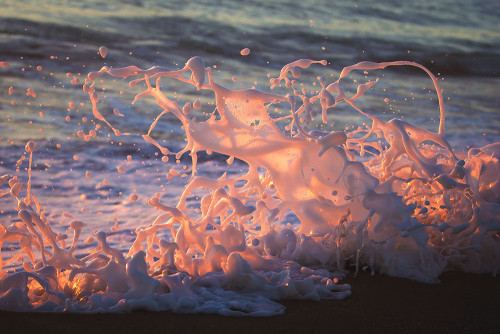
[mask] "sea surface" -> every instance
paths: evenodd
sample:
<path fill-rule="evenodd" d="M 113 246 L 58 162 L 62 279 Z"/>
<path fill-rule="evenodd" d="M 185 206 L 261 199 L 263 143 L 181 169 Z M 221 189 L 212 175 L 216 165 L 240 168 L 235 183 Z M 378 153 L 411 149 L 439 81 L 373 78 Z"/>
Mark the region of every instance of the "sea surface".
<path fill-rule="evenodd" d="M 297 59 L 326 59 L 330 65 L 314 67 L 303 74 L 313 80 L 320 75 L 335 79 L 343 67 L 362 61 L 410 60 L 426 65 L 438 78 L 445 97 L 447 138 L 458 153 L 500 140 L 500 2 L 464 0 L 446 1 L 425 0 L 411 1 L 270 1 L 266 0 L 234 1 L 153 1 L 131 0 L 83 1 L 42 1 L 0 0 L 0 61 L 9 62 L 9 68 L 0 68 L 0 174 L 14 174 L 23 180 L 27 179 L 27 159 L 16 165 L 29 139 L 38 143 L 34 157 L 33 185 L 56 229 L 64 234 L 71 220 L 79 218 L 91 227 L 86 236 L 99 228 L 110 232 L 113 245 L 128 249 L 138 223 L 150 222 L 157 213 L 145 201 L 159 191 L 165 203 L 175 204 L 188 178 L 180 176 L 168 180 L 165 175 L 172 168 L 189 175 L 188 157 L 163 163 L 157 148 L 143 142 L 141 136 L 161 111 L 153 101 L 142 101 L 132 106 L 131 102 L 140 89 L 128 87 L 127 82 L 107 80 L 103 111 L 109 116 L 116 107 L 126 117 L 115 117 L 113 121 L 117 128 L 138 135 L 117 138 L 105 125 L 89 143 L 77 135 L 79 130 L 87 132 L 94 127 L 88 95 L 81 90 L 87 72 L 99 70 L 104 65 L 114 67 L 134 65 L 144 68 L 160 66 L 170 69 L 181 68 L 189 57 L 201 56 L 211 68 L 218 83 L 233 89 L 254 87 L 269 92 L 268 74 L 277 77 L 282 66 Z M 359 101 L 361 107 L 386 120 L 396 117 L 437 132 L 439 109 L 432 82 L 422 71 L 411 67 L 370 72 L 371 79 L 380 78 L 376 86 Z M 200 98 L 203 106 L 199 113 L 201 119 L 213 111 L 212 97 L 180 83 L 164 81 L 162 88 L 167 96 L 180 102 Z M 155 137 L 170 148 L 180 147 L 184 138 L 179 123 L 167 117 L 155 128 Z M 369 121 L 347 106 L 341 106 L 329 116 L 330 128 L 339 130 Z M 201 156 L 200 174 L 218 177 L 227 169 L 224 157 Z M 15 204 L 10 196 L 0 198 L 0 221 L 7 224 L 17 220 Z M 229 167 L 229 172 L 238 172 L 246 167 L 237 162 Z M 99 46 L 106 46 L 109 51 L 104 60 L 98 53 Z M 133 203 L 128 200 L 132 193 L 139 194 L 139 200 Z M 29 87 L 36 92 L 36 99 L 25 94 Z M 239 53 L 244 47 L 252 50 L 247 57 Z M 362 72 L 349 78 L 354 81 L 364 77 Z M 119 173 L 116 167 L 124 167 L 124 173 Z M 71 101 L 77 106 L 73 109 L 68 107 Z"/>

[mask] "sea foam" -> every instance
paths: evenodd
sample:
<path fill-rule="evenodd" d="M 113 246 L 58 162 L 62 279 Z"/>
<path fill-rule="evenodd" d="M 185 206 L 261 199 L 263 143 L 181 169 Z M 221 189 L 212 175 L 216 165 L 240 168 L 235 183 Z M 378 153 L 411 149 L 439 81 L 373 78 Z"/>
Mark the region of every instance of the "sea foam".
<path fill-rule="evenodd" d="M 339 283 L 349 271 L 365 270 L 432 283 L 446 270 L 496 274 L 500 264 L 500 185 L 498 181 L 500 143 L 472 149 L 466 154 L 455 153 L 445 138 L 445 105 L 437 78 L 421 64 L 405 61 L 377 63 L 363 62 L 344 68 L 337 80 L 330 82 L 324 77 L 317 77 L 316 90 L 308 91 L 301 86 L 302 72 L 313 66 L 328 66 L 327 61 L 303 59 L 285 65 L 277 77 L 270 78 L 271 89 L 278 87 L 290 90 L 286 95 L 253 89 L 231 90 L 216 83 L 212 71 L 200 57 L 192 57 L 178 70 L 155 67 L 145 70 L 135 66 L 116 68 L 105 67 L 88 75 L 83 86 L 91 101 L 93 118 L 101 123 L 87 133 L 80 130 L 77 135 L 91 144 L 104 124 L 118 136 L 131 136 L 135 134 L 120 129 L 100 111 L 99 79 L 102 75 L 130 80 L 130 86 L 144 85 L 144 91 L 135 96 L 132 102 L 152 97 L 161 110 L 142 139 L 159 149 L 164 158 L 189 154 L 192 161 L 192 174 L 176 205 L 163 204 L 160 194 L 135 194 L 130 196 L 131 203 L 143 196 L 159 213 L 154 221 L 137 223 L 135 239 L 126 254 L 109 244 L 104 230 L 95 232 L 96 247 L 83 256 L 76 256 L 85 222 L 75 220 L 70 224 L 71 242 L 53 231 L 45 210 L 32 189 L 32 162 L 36 157 L 36 144 L 30 140 L 25 149 L 29 156 L 28 183 L 22 183 L 16 176 L 6 175 L 0 178 L 0 196 L 11 196 L 20 219 L 11 226 L 0 224 L 0 243 L 18 244 L 16 251 L 1 255 L 0 269 L 16 261 L 23 261 L 24 270 L 15 272 L 5 269 L 0 272 L 0 309 L 21 311 L 122 312 L 137 310 L 216 313 L 224 315 L 266 316 L 283 313 L 285 308 L 275 301 L 283 299 L 343 299 L 351 294 L 350 285 Z M 387 121 L 359 107 L 356 102 L 380 80 L 359 83 L 355 94 L 349 94 L 341 81 L 353 71 L 374 71 L 393 66 L 414 66 L 426 72 L 433 82 L 440 106 L 440 122 L 436 133 L 397 119 Z M 215 109 L 208 119 L 200 122 L 191 111 L 202 107 L 199 99 L 181 104 L 162 93 L 162 82 L 176 80 L 213 93 Z M 314 126 L 318 122 L 329 123 L 328 115 L 340 104 L 347 104 L 372 123 L 343 131 L 323 131 Z M 230 165 L 236 158 L 246 166 L 244 171 L 211 178 L 197 174 L 198 154 L 225 154 Z M 185 147 L 175 153 L 155 139 L 154 128 L 165 114 L 172 114 L 180 121 L 186 140 Z M 288 105 L 288 114 L 277 118 L 268 110 L 277 104 Z M 193 193 L 204 193 L 196 205 L 186 203 Z M 297 225 L 285 224 L 290 212 L 298 219 Z M 180 173 L 171 168 L 166 177 L 174 178 Z M 113 115 L 126 117 L 116 109 Z M 123 167 L 117 166 L 118 173 L 124 173 Z"/>

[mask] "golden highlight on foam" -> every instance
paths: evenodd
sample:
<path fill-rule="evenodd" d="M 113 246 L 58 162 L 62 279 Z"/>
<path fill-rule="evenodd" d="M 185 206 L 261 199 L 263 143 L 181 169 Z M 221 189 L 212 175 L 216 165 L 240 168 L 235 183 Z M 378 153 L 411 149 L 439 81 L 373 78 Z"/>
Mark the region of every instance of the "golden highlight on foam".
<path fill-rule="evenodd" d="M 132 103 L 151 96 L 162 110 L 152 122 L 144 140 L 158 148 L 166 160 L 173 154 L 178 159 L 188 153 L 192 160 L 192 174 L 176 206 L 163 204 L 158 194 L 132 194 L 128 201 L 135 202 L 140 197 L 149 197 L 146 203 L 160 211 L 155 220 L 136 227 L 136 237 L 126 254 L 111 246 L 104 231 L 94 234 L 98 245 L 82 257 L 74 255 L 85 223 L 75 219 L 70 225 L 73 235 L 71 245 L 54 231 L 30 186 L 32 158 L 36 159 L 35 143 L 30 141 L 25 147 L 29 157 L 29 182 L 23 185 L 15 176 L 0 177 L 0 196 L 12 196 L 20 221 L 10 226 L 0 225 L 0 242 L 18 242 L 17 252 L 0 261 L 0 268 L 25 257 L 24 272 L 0 271 L 0 309 L 31 311 L 124 312 L 138 309 L 262 316 L 283 313 L 284 309 L 276 299 L 343 299 L 351 294 L 350 285 L 338 283 L 350 267 L 428 282 L 436 282 L 444 269 L 496 274 L 500 263 L 500 226 L 499 143 L 471 150 L 466 154 L 455 154 L 445 138 L 445 107 L 437 78 L 422 65 L 406 61 L 377 63 L 363 62 L 344 68 L 336 81 L 329 83 L 325 77 L 318 77 L 319 90 L 310 92 L 300 87 L 302 72 L 313 66 L 327 66 L 327 62 L 301 59 L 284 66 L 278 77 L 270 79 L 271 89 L 279 86 L 291 91 L 286 95 L 250 89 L 232 90 L 217 84 L 210 69 L 200 57 L 193 57 L 180 69 L 173 71 L 158 67 L 145 70 L 135 66 L 116 68 L 103 67 L 100 71 L 89 73 L 83 86 L 91 101 L 93 117 L 108 126 L 117 137 L 134 135 L 119 129 L 99 111 L 98 78 L 104 75 L 131 80 L 130 87 L 143 83 L 146 89 L 134 97 Z M 440 107 L 440 125 L 435 133 L 396 119 L 387 122 L 357 106 L 357 101 L 380 80 L 361 83 L 352 97 L 343 87 L 342 80 L 352 71 L 379 71 L 390 66 L 415 66 L 426 72 L 434 83 Z M 200 109 L 201 100 L 188 101 L 182 106 L 162 93 L 161 82 L 166 79 L 179 81 L 214 93 L 215 110 L 206 121 L 198 121 L 191 108 Z M 212 178 L 197 174 L 198 153 L 202 152 L 226 154 L 230 165 L 236 157 L 247 165 L 245 172 Z M 344 102 L 372 123 L 347 131 L 322 131 L 312 126 L 316 117 L 328 124 L 328 115 Z M 180 121 L 186 137 L 185 147 L 174 153 L 151 135 L 160 118 L 170 113 Z M 289 115 L 275 118 L 267 111 L 272 105 L 284 103 L 289 106 Z M 295 229 L 283 223 L 290 211 L 300 220 L 300 228 Z M 197 205 L 187 205 L 187 199 L 195 192 L 205 193 Z M 97 134 L 94 129 L 87 134 L 80 130 L 77 135 L 90 143 Z M 166 177 L 172 179 L 182 173 L 171 168 Z M 100 55 L 105 58 L 107 49 L 100 48 Z M 114 108 L 113 115 L 127 117 Z M 126 173 L 122 166 L 117 166 L 118 173 Z"/>

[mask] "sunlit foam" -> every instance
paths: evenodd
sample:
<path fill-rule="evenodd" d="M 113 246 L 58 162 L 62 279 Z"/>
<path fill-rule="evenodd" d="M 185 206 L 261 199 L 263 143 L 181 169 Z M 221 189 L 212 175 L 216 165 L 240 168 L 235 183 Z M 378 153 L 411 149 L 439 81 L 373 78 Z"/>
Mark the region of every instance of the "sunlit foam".
<path fill-rule="evenodd" d="M 126 255 L 108 244 L 106 232 L 96 232 L 97 246 L 83 257 L 74 255 L 85 222 L 74 220 L 70 226 L 73 237 L 70 245 L 59 235 L 53 232 L 40 203 L 31 188 L 31 163 L 36 157 L 36 144 L 30 141 L 26 146 L 30 164 L 28 184 L 22 184 L 16 177 L 2 176 L 0 196 L 12 196 L 21 221 L 9 226 L 0 225 L 0 242 L 19 243 L 18 251 L 4 256 L 0 268 L 24 258 L 24 271 L 0 273 L 0 309 L 23 311 L 126 312 L 138 309 L 217 313 L 225 315 L 272 315 L 284 312 L 284 308 L 274 301 L 282 299 L 343 299 L 351 294 L 349 284 L 337 284 L 351 268 L 436 283 L 443 270 L 496 274 L 500 263 L 500 186 L 498 182 L 500 143 L 470 150 L 462 159 L 457 157 L 445 138 L 445 107 L 437 79 L 422 65 L 405 61 L 379 63 L 363 62 L 344 68 L 336 82 L 318 76 L 318 90 L 309 92 L 299 86 L 302 72 L 313 66 L 326 66 L 328 62 L 301 59 L 284 66 L 278 77 L 270 79 L 271 87 L 289 88 L 290 94 L 284 95 L 251 89 L 231 90 L 216 83 L 211 71 L 200 57 L 193 57 L 180 69 L 171 71 L 157 66 L 144 71 L 136 66 L 103 69 L 88 74 L 82 89 L 90 96 L 93 117 L 110 128 L 116 136 L 133 135 L 116 127 L 99 111 L 98 78 L 104 75 L 131 80 L 130 87 L 142 84 L 147 88 L 133 99 L 133 103 L 144 98 L 153 97 L 162 111 L 153 121 L 143 140 L 157 147 L 164 156 L 174 155 L 179 160 L 185 153 L 192 157 L 192 175 L 175 206 L 166 205 L 154 194 L 132 194 L 129 200 L 134 203 L 140 196 L 149 197 L 148 203 L 160 212 L 155 220 L 137 228 L 135 239 Z M 358 107 L 356 103 L 379 79 L 358 84 L 356 93 L 350 97 L 341 82 L 350 72 L 379 70 L 391 66 L 414 66 L 426 72 L 434 83 L 440 107 L 440 123 L 436 133 L 397 119 L 386 121 Z M 161 81 L 177 80 L 214 93 L 215 112 L 206 120 L 198 121 L 191 109 L 200 109 L 200 100 L 188 101 L 182 106 L 161 92 Z M 247 165 L 245 172 L 212 178 L 197 174 L 197 155 L 201 152 L 226 154 L 230 165 L 236 157 Z M 372 124 L 344 131 L 320 131 L 313 126 L 315 118 L 328 124 L 328 114 L 343 102 L 368 119 Z M 159 119 L 169 113 L 176 116 L 185 132 L 186 146 L 178 152 L 172 152 L 151 135 Z M 268 111 L 273 104 L 288 104 L 289 115 L 274 118 Z M 186 205 L 187 198 L 195 192 L 204 193 L 197 205 Z M 77 135 L 90 143 L 96 135 L 97 127 L 87 134 L 80 130 Z M 285 217 L 291 211 L 298 220 L 298 228 L 285 224 Z M 173 168 L 166 177 L 175 178 L 179 173 Z M 106 57 L 106 48 L 100 48 L 101 57 Z M 116 109 L 113 115 L 126 117 Z"/>

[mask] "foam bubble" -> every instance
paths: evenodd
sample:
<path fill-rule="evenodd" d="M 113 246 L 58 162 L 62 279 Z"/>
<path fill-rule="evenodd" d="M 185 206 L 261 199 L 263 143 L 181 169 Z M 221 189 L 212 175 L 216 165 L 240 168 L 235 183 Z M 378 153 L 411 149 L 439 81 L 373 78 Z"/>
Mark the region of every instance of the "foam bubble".
<path fill-rule="evenodd" d="M 249 48 L 245 48 L 241 50 L 240 53 L 242 56 L 246 56 L 250 54 L 251 50 Z"/>
<path fill-rule="evenodd" d="M 105 46 L 101 46 L 99 49 L 99 53 L 102 58 L 106 58 L 108 51 L 108 50 Z"/>

